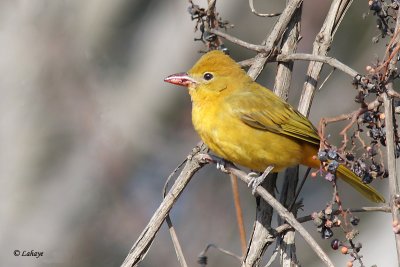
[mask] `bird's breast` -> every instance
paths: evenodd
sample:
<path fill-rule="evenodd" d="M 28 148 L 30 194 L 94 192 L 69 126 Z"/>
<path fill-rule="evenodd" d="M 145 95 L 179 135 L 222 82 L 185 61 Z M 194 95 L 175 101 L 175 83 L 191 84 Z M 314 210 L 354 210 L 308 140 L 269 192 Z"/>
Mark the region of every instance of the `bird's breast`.
<path fill-rule="evenodd" d="M 253 128 L 244 123 L 227 108 L 222 104 L 218 105 L 203 105 L 199 106 L 194 104 L 192 111 L 192 120 L 194 126 L 204 143 L 208 145 L 211 150 L 219 156 L 225 159 L 254 170 L 263 171 L 270 165 L 275 165 L 274 171 L 279 171 L 284 168 L 298 164 L 301 160 L 302 154 L 302 144 L 290 138 L 274 133 Z"/>

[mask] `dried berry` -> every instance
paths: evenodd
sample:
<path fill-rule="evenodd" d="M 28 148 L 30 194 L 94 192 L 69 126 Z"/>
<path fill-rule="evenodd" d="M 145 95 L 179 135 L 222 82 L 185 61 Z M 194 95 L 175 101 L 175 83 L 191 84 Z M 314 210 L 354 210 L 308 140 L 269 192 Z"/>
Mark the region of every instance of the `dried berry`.
<path fill-rule="evenodd" d="M 350 223 L 355 226 L 359 224 L 360 220 L 358 217 L 354 216 L 353 215 L 350 219 Z"/>
<path fill-rule="evenodd" d="M 380 165 L 374 164 L 375 163 L 371 164 L 370 169 L 370 171 L 380 172 Z"/>
<path fill-rule="evenodd" d="M 364 174 L 362 178 L 362 182 L 365 184 L 368 184 L 372 182 L 373 180 L 373 179 L 372 175 L 368 172 L 364 173 Z"/>
<path fill-rule="evenodd" d="M 374 1 L 370 1 L 369 4 L 370 10 L 377 12 L 380 12 L 382 8 L 381 3 L 377 0 L 372 0 Z"/>
<path fill-rule="evenodd" d="M 336 179 L 335 174 L 331 173 L 327 173 L 325 176 L 325 179 L 330 182 L 332 182 Z"/>
<path fill-rule="evenodd" d="M 326 151 L 319 151 L 317 157 L 318 155 L 318 159 L 322 162 L 324 162 L 328 160 L 328 156 Z"/>
<path fill-rule="evenodd" d="M 332 213 L 332 207 L 330 204 L 329 207 L 328 205 L 324 211 L 326 215 L 331 215 Z"/>
<path fill-rule="evenodd" d="M 333 150 L 329 150 L 328 153 L 328 158 L 333 160 L 337 158 L 337 152 Z"/>
<path fill-rule="evenodd" d="M 382 136 L 381 134 L 381 130 L 377 128 L 373 128 L 369 131 L 369 135 L 372 139 L 376 140 L 378 139 Z"/>
<path fill-rule="evenodd" d="M 338 167 L 339 167 L 339 163 L 335 160 L 331 160 L 333 161 L 329 162 L 327 169 L 330 173 L 335 173 Z"/>
<path fill-rule="evenodd" d="M 373 121 L 373 118 L 371 112 L 365 112 L 363 116 L 363 123 L 368 123 Z"/>
<path fill-rule="evenodd" d="M 354 248 L 357 253 L 360 252 L 360 251 L 362 247 L 362 245 L 359 241 L 355 246 Z"/>
<path fill-rule="evenodd" d="M 314 224 L 318 227 L 322 226 L 324 223 L 324 222 L 321 218 L 317 217 L 313 218 L 313 220 Z"/>
<path fill-rule="evenodd" d="M 323 227 L 322 232 L 322 238 L 327 239 L 331 238 L 333 235 L 333 231 L 329 228 L 327 228 Z"/>
<path fill-rule="evenodd" d="M 333 239 L 331 242 L 331 247 L 333 250 L 337 250 L 339 247 L 341 243 L 338 239 Z"/>
<path fill-rule="evenodd" d="M 346 159 L 350 161 L 353 161 L 355 157 L 353 156 L 355 155 L 349 152 L 347 152 L 346 155 Z"/>

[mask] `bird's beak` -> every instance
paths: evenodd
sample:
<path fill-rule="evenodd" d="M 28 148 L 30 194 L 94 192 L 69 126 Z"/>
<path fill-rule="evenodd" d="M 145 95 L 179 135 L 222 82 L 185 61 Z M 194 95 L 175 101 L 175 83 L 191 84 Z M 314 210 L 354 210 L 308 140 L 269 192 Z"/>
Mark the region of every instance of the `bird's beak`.
<path fill-rule="evenodd" d="M 173 84 L 187 87 L 193 84 L 194 84 L 198 83 L 191 77 L 186 73 L 179 73 L 168 76 L 163 81 Z"/>

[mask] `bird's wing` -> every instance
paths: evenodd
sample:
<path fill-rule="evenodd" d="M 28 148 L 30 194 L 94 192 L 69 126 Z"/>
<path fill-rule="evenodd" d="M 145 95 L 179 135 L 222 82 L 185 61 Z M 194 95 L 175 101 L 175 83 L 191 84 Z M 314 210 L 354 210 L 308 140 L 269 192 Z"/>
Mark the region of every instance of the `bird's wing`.
<path fill-rule="evenodd" d="M 315 128 L 309 120 L 296 110 L 277 96 L 272 92 L 265 88 L 258 88 L 258 90 L 244 91 L 235 93 L 228 97 L 225 102 L 229 105 L 234 115 L 238 117 L 246 124 L 251 127 L 262 130 L 273 132 L 279 134 L 285 135 L 314 144 L 319 144 L 320 140 Z"/>

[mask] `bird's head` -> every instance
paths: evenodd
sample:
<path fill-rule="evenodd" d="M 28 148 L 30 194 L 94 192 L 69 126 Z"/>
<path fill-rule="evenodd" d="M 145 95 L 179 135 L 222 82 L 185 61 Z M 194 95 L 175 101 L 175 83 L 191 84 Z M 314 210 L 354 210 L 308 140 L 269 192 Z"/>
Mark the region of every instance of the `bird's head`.
<path fill-rule="evenodd" d="M 164 79 L 165 82 L 171 83 L 177 85 L 188 87 L 188 88 L 193 100 L 197 96 L 201 96 L 214 97 L 220 95 L 224 91 L 231 91 L 240 88 L 241 83 L 251 81 L 251 79 L 232 58 L 226 55 L 221 51 L 214 50 L 203 55 L 191 69 L 186 73 L 179 73 L 171 75 Z"/>

